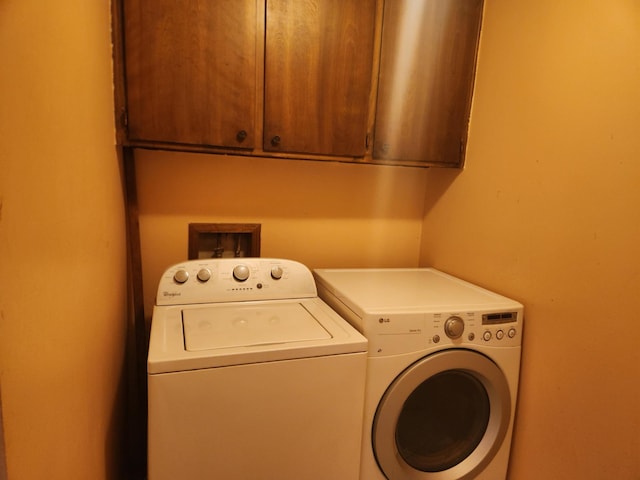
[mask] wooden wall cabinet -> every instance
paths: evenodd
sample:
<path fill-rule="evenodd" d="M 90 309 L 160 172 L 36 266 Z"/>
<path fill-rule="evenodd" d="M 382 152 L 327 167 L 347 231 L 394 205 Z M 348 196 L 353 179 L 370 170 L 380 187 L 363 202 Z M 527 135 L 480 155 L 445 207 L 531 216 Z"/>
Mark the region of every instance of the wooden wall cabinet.
<path fill-rule="evenodd" d="M 385 0 L 384 7 L 374 141 L 373 158 L 387 162 L 422 165 L 461 166 L 464 160 L 483 5 L 483 0 Z"/>
<path fill-rule="evenodd" d="M 257 54 L 257 5 L 255 0 L 122 0 L 126 102 L 123 122 L 128 142 L 193 145 L 251 149 L 255 146 Z"/>
<path fill-rule="evenodd" d="M 365 156 L 372 74 L 376 0 L 321 0 L 311 1 L 289 0 L 266 0 L 265 92 L 264 119 L 264 150 L 360 157 Z"/>
<path fill-rule="evenodd" d="M 117 85 L 118 140 L 123 146 L 159 148 L 265 156 L 321 159 L 414 166 L 461 166 L 464 159 L 483 4 L 483 0 L 115 0 L 119 16 L 115 20 Z"/>
<path fill-rule="evenodd" d="M 122 1 L 125 70 L 124 137 L 129 145 L 154 144 L 168 146 L 218 147 L 259 151 L 327 155 L 364 156 L 371 89 L 376 0 L 132 0 Z M 264 134 L 260 131 L 264 120 Z"/>

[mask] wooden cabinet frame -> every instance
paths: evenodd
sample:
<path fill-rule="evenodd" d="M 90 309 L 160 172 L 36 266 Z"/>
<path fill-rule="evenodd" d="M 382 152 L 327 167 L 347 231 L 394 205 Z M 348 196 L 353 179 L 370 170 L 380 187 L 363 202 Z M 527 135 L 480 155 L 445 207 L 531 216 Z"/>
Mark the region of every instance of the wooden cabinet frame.
<path fill-rule="evenodd" d="M 440 138 L 444 135 L 448 136 L 446 149 L 437 148 L 423 155 L 409 154 L 408 158 L 385 152 L 384 141 L 378 141 L 376 148 L 376 112 L 380 107 L 378 96 L 380 83 L 383 48 L 384 18 L 387 6 L 404 3 L 406 0 L 375 0 L 374 29 L 369 97 L 364 154 L 360 156 L 346 156 L 306 153 L 287 152 L 266 144 L 265 134 L 274 135 L 273 130 L 265 131 L 265 93 L 266 27 L 265 18 L 268 0 L 255 0 L 256 15 L 255 22 L 255 111 L 254 132 L 248 136 L 254 144 L 252 148 L 217 146 L 130 139 L 127 134 L 128 127 L 125 78 L 123 7 L 125 2 L 134 0 L 112 0 L 114 7 L 114 20 L 116 121 L 118 144 L 127 147 L 263 157 L 310 160 L 325 160 L 354 163 L 423 167 L 459 167 L 463 165 L 466 146 L 467 131 L 459 132 L 459 138 L 454 134 L 449 136 L 446 128 L 436 128 L 440 133 L 433 135 L 430 128 L 424 135 L 412 133 L 410 128 L 404 129 L 406 135 L 395 142 L 421 142 L 428 146 L 431 138 Z M 475 64 L 466 71 L 471 73 L 471 81 L 466 92 L 458 87 L 436 91 L 433 103 L 439 106 L 435 109 L 447 117 L 449 109 L 459 112 L 461 121 L 451 123 L 451 128 L 466 128 L 468 124 L 475 71 Z M 435 32 L 433 38 L 440 38 L 440 33 L 444 33 L 446 45 L 459 35 L 443 28 L 441 32 Z M 479 32 L 475 37 L 471 31 L 462 34 L 468 42 L 479 41 Z M 445 57 L 458 55 L 456 46 L 442 52 Z M 455 102 L 455 98 L 460 98 L 461 106 L 439 101 L 441 97 L 448 97 L 450 102 Z M 465 56 L 452 60 L 451 65 L 464 65 Z M 467 4 L 464 0 L 451 0 L 452 5 Z M 425 4 L 436 5 L 440 0 L 423 0 Z M 477 44 L 476 48 L 460 47 L 477 55 Z M 419 111 L 407 113 L 407 118 L 415 118 Z M 439 20 L 432 23 L 438 31 Z M 482 9 L 482 0 L 476 0 L 480 5 L 480 17 Z M 423 41 L 430 42 L 429 37 L 424 35 Z M 412 120 L 412 126 L 420 124 Z M 393 120 L 392 125 L 399 123 Z"/>

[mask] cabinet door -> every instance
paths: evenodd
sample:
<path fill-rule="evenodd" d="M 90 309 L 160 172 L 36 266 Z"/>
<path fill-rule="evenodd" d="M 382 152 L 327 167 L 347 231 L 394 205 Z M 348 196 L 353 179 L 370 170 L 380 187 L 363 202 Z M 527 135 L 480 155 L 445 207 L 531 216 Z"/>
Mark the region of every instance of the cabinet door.
<path fill-rule="evenodd" d="M 124 18 L 128 139 L 171 143 L 246 148 L 255 146 L 257 0 L 124 0 Z"/>
<path fill-rule="evenodd" d="M 483 4 L 482 0 L 385 0 L 373 157 L 377 159 L 456 166 L 462 163 L 465 149 Z"/>
<path fill-rule="evenodd" d="M 266 18 L 264 151 L 274 151 L 351 156 L 363 156 L 366 149 L 367 122 L 372 70 L 376 1 L 370 0 L 267 0 Z"/>

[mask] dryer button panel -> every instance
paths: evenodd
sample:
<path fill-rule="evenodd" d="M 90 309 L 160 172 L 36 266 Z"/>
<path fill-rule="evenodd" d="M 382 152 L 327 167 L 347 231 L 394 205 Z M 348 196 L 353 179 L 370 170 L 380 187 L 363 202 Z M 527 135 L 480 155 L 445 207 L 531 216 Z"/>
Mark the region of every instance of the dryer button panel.
<path fill-rule="evenodd" d="M 433 333 L 430 340 L 432 344 L 445 344 L 462 345 L 466 344 L 500 346 L 517 346 L 521 344 L 520 336 L 522 321 L 522 311 L 515 311 L 486 313 L 478 312 L 446 312 L 429 315 L 427 321 L 432 327 Z"/>

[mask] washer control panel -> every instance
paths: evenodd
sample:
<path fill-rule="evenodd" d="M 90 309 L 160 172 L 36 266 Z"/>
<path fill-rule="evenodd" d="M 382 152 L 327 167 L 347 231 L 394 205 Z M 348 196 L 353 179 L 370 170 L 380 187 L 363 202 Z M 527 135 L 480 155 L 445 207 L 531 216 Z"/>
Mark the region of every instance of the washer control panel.
<path fill-rule="evenodd" d="M 160 280 L 156 298 L 156 305 L 178 305 L 259 300 L 269 300 L 316 297 L 317 293 L 315 282 L 309 269 L 300 263 L 292 260 L 267 258 L 218 258 L 192 260 L 171 266 L 165 271 Z"/>

